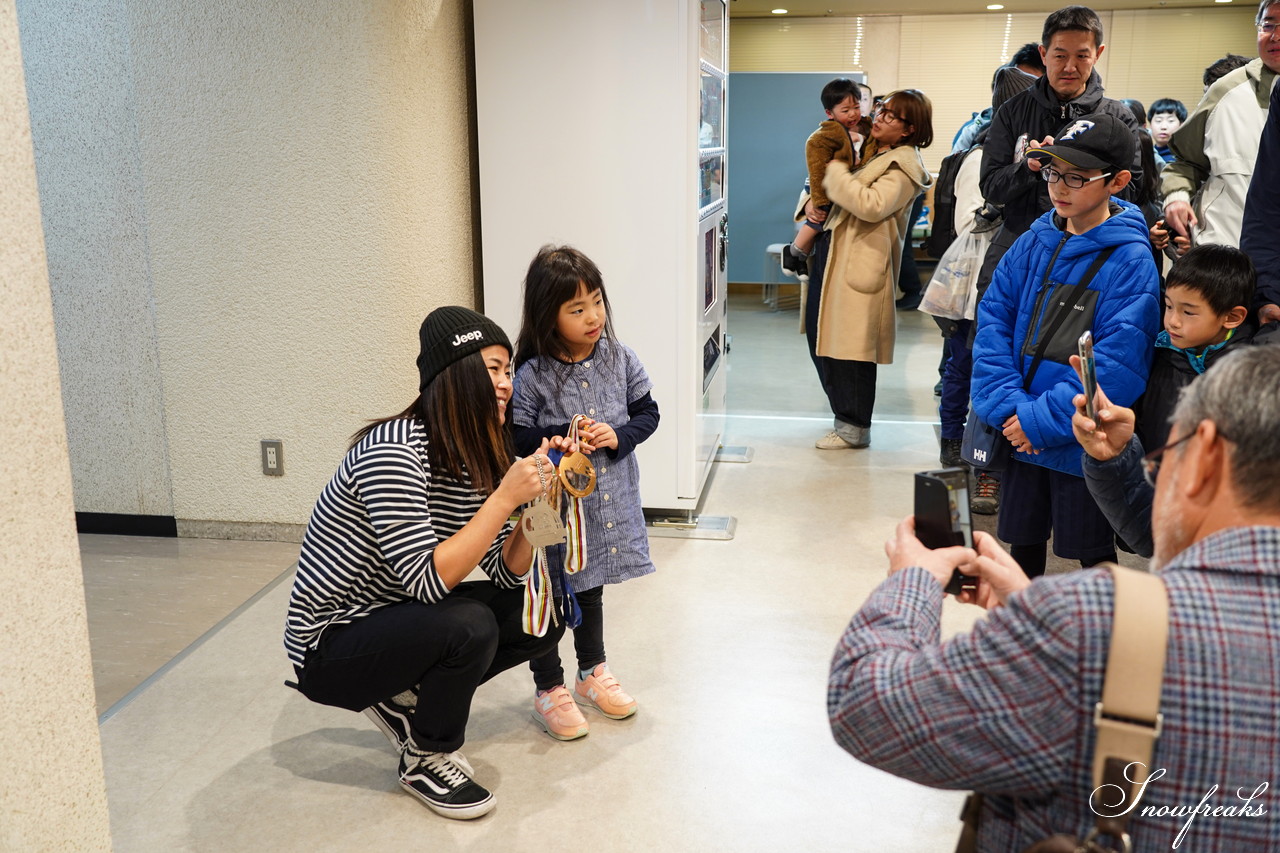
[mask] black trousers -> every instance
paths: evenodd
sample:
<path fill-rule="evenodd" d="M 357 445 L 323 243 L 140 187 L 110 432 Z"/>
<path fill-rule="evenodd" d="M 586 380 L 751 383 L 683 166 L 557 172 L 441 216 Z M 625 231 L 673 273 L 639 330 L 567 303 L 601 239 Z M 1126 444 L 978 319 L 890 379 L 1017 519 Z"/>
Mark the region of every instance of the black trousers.
<path fill-rule="evenodd" d="M 577 665 L 581 670 L 589 670 L 606 661 L 603 633 L 603 611 L 602 600 L 603 586 L 598 586 L 575 594 L 582 618 L 579 627 L 572 629 Z M 558 647 L 554 647 L 545 654 L 530 661 L 530 668 L 533 674 L 537 691 L 548 690 L 566 683 Z"/>
<path fill-rule="evenodd" d="M 522 626 L 523 588 L 501 589 L 486 581 L 462 582 L 444 599 L 432 605 L 411 601 L 383 608 L 351 623 L 326 629 L 318 647 L 308 654 L 298 674 L 300 691 L 314 702 L 359 711 L 418 685 L 418 706 L 412 718 L 412 739 L 420 750 L 450 752 L 462 747 L 475 688 L 499 673 L 556 648 L 564 628 L 551 625 L 543 638 L 525 634 Z"/>
<path fill-rule="evenodd" d="M 836 421 L 836 430 L 839 434 L 842 425 L 870 428 L 875 399 L 877 366 L 874 362 L 853 361 L 830 358 L 818 355 L 816 349 L 819 310 L 823 280 L 831 236 L 829 232 L 824 231 L 818 235 L 810 254 L 805 323 L 808 350 Z"/>

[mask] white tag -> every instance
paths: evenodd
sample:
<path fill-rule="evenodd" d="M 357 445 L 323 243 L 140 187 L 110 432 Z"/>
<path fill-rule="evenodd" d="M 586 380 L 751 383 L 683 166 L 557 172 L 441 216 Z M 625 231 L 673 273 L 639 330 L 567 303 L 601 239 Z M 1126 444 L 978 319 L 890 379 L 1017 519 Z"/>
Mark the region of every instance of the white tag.
<path fill-rule="evenodd" d="M 521 528 L 526 539 L 533 548 L 542 548 L 560 544 L 566 541 L 567 535 L 559 516 L 543 499 L 539 498 L 529 505 L 522 514 L 520 522 Z"/>

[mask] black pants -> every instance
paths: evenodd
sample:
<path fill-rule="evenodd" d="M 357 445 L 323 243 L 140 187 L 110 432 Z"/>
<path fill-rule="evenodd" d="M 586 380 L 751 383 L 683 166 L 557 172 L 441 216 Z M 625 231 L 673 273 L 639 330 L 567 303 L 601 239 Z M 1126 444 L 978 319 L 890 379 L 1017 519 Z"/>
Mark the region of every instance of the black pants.
<path fill-rule="evenodd" d="M 606 661 L 603 637 L 603 612 L 602 601 L 603 585 L 574 594 L 583 618 L 577 628 L 572 629 L 578 669 L 589 670 Z M 566 683 L 558 646 L 530 661 L 530 668 L 533 674 L 537 691 L 548 690 Z"/>
<path fill-rule="evenodd" d="M 350 624 L 331 627 L 324 632 L 318 648 L 309 653 L 298 675 L 300 691 L 314 702 L 359 711 L 419 684 L 417 709 L 412 719 L 412 738 L 418 749 L 451 753 L 463 744 L 473 696 L 477 686 L 500 673 L 556 647 L 564 627 L 550 626 L 545 637 L 525 635 L 522 625 L 523 587 L 505 590 L 485 581 L 460 583 L 444 600 L 431 605 L 413 601 L 382 608 Z"/>
<path fill-rule="evenodd" d="M 874 362 L 843 360 L 819 356 L 816 351 L 818 319 L 823 280 L 831 235 L 825 231 L 818 235 L 810 254 L 809 267 L 810 275 L 806 300 L 805 328 L 809 353 L 835 418 L 836 432 L 840 433 L 842 425 L 870 428 L 875 399 L 877 366 Z"/>

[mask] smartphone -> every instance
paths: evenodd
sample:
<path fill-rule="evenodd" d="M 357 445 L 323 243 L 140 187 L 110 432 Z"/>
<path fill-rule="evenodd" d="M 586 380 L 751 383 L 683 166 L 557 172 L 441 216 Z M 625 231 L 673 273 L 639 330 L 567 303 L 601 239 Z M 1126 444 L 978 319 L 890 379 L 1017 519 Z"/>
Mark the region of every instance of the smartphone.
<path fill-rule="evenodd" d="M 932 549 L 955 546 L 973 547 L 972 526 L 969 505 L 969 472 L 961 467 L 915 473 L 914 511 L 916 535 L 925 546 Z M 978 579 L 961 574 L 957 569 L 944 589 L 947 594 L 958 595 L 963 589 L 976 589 Z"/>
<path fill-rule="evenodd" d="M 1096 366 L 1093 348 L 1093 340 L 1091 331 L 1085 331 L 1078 340 L 1078 352 L 1081 362 L 1081 368 L 1082 382 L 1086 399 L 1085 409 L 1088 417 L 1096 422 L 1096 403 L 1097 385 Z"/>

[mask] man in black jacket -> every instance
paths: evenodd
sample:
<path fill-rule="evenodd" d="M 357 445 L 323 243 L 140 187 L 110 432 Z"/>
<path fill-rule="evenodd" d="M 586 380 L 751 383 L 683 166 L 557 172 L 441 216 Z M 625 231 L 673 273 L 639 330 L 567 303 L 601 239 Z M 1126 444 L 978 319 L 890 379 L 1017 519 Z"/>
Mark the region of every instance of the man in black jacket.
<path fill-rule="evenodd" d="M 1045 21 L 1040 50 L 1047 72 L 1033 86 L 1007 101 L 994 116 L 983 152 L 980 186 L 986 201 L 1004 206 L 1002 233 L 996 236 L 984 266 L 984 285 L 1004 251 L 1041 215 L 1051 208 L 1047 185 L 1040 176 L 1040 160 L 1025 158 L 1026 150 L 1052 144 L 1055 133 L 1079 116 L 1101 112 L 1113 114 L 1135 132 L 1131 187 L 1141 183 L 1141 158 L 1134 114 L 1120 101 L 1104 97 L 1101 77 L 1092 69 L 1104 50 L 1102 25 L 1095 12 L 1084 6 L 1070 6 L 1052 13 Z"/>
<path fill-rule="evenodd" d="M 1246 199 L 1240 246 L 1250 257 L 1258 271 L 1258 285 L 1255 305 L 1261 330 L 1256 341 L 1280 344 L 1280 242 L 1275 238 L 1280 226 L 1280 141 L 1280 83 L 1272 89 L 1268 118 L 1261 136 L 1255 168 Z"/>

